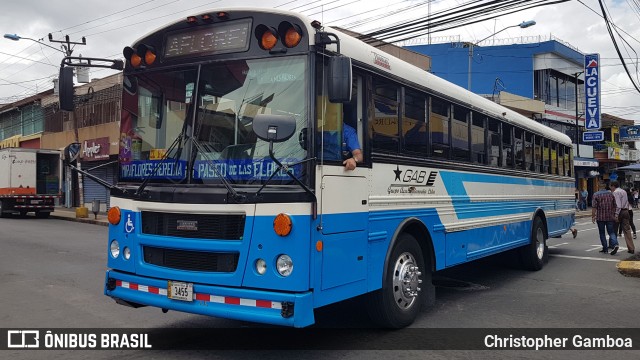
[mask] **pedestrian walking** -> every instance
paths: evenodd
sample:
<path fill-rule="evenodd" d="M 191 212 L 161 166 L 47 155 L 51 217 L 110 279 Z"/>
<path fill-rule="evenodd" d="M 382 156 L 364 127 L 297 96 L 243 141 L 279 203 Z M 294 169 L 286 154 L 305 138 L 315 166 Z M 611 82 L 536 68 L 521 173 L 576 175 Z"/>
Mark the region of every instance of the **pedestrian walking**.
<path fill-rule="evenodd" d="M 634 200 L 633 197 L 631 190 L 627 190 L 628 200 L 630 205 L 629 206 L 629 224 L 631 228 L 633 235 L 633 239 L 636 239 L 636 227 L 633 221 L 633 207 L 632 205 Z M 622 227 L 617 222 L 617 230 L 618 236 L 622 236 Z"/>
<path fill-rule="evenodd" d="M 607 188 L 605 183 L 601 182 L 599 185 L 599 191 L 593 194 L 592 199 L 592 222 L 597 224 L 599 233 L 599 237 L 603 248 L 600 252 L 607 254 L 610 246 L 614 247 L 613 248 L 610 255 L 615 255 L 619 248 L 616 234 L 615 225 L 616 218 L 615 214 L 616 210 L 616 201 L 613 194 Z M 605 231 L 605 229 L 609 236 L 609 245 L 607 242 Z"/>
<path fill-rule="evenodd" d="M 587 210 L 587 206 L 588 192 L 586 189 L 583 189 L 580 194 L 581 196 L 581 206 L 583 211 Z"/>
<path fill-rule="evenodd" d="M 621 226 L 624 234 L 625 240 L 627 246 L 628 252 L 632 254 L 635 252 L 635 248 L 632 237 L 631 232 L 631 228 L 629 222 L 629 206 L 627 193 L 618 186 L 620 186 L 618 181 L 611 181 L 610 186 L 612 191 L 615 199 L 616 205 L 615 213 L 616 217 L 616 221 L 620 223 L 619 226 Z"/>
<path fill-rule="evenodd" d="M 634 188 L 632 192 L 633 192 L 633 196 L 634 200 L 633 206 L 634 208 L 638 208 L 638 204 L 639 194 L 640 196 L 638 189 L 636 189 Z"/>

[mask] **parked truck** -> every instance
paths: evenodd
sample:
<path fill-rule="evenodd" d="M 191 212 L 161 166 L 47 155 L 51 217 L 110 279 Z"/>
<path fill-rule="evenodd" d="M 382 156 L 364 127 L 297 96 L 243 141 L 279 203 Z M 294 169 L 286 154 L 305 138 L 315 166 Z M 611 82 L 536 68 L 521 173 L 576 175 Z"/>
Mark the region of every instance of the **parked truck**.
<path fill-rule="evenodd" d="M 30 212 L 34 212 L 37 218 L 47 218 L 54 209 L 55 201 L 60 195 L 60 152 L 55 150 L 30 149 L 18 148 L 0 149 L 0 217 L 13 213 L 23 216 Z"/>

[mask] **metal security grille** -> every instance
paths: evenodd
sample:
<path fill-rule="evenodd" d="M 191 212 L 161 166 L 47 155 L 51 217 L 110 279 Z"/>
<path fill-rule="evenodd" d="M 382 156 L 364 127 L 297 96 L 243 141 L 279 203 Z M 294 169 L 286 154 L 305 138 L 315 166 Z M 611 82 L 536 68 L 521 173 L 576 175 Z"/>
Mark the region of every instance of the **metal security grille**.
<path fill-rule="evenodd" d="M 144 261 L 149 264 L 181 270 L 212 272 L 234 272 L 237 266 L 239 257 L 239 253 L 222 253 L 198 251 L 191 251 L 161 248 L 147 246 L 143 246 L 144 257 Z"/>
<path fill-rule="evenodd" d="M 146 234 L 181 237 L 207 239 L 232 240 L 240 240 L 243 238 L 246 216 L 242 215 L 212 214 L 194 214 L 172 213 L 164 213 L 144 211 L 142 214 L 142 232 Z"/>

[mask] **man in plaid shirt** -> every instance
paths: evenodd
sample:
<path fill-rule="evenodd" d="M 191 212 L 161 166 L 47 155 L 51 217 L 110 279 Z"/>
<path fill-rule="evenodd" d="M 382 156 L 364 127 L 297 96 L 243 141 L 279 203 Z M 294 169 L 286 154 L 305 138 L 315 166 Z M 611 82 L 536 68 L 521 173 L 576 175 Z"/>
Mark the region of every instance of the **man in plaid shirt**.
<path fill-rule="evenodd" d="M 592 195 L 592 222 L 597 223 L 599 232 L 600 239 L 603 249 L 599 252 L 608 253 L 609 245 L 613 247 L 610 255 L 615 255 L 619 248 L 615 229 L 616 215 L 616 202 L 613 194 L 607 188 L 606 183 L 602 182 L 599 185 L 599 191 Z M 610 243 L 608 246 L 605 234 L 605 227 L 610 239 Z"/>

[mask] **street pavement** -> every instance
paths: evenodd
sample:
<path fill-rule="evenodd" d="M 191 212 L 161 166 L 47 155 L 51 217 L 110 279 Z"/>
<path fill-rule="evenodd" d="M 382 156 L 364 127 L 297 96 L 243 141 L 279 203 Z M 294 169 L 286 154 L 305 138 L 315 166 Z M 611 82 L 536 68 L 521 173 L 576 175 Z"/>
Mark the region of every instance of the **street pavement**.
<path fill-rule="evenodd" d="M 623 237 L 618 237 L 620 245 L 618 253 L 620 258 L 616 257 L 615 260 L 619 260 L 616 266 L 619 272 L 625 276 L 640 277 L 640 240 L 633 240 L 636 248 L 636 253 L 632 255 L 627 254 L 627 249 L 625 245 L 625 241 Z M 591 221 L 591 207 L 584 211 L 578 211 L 576 214 L 576 226 L 579 230 L 579 225 L 591 225 L 588 230 L 596 230 L 596 238 L 598 247 L 590 251 L 599 251 L 601 247 L 599 241 L 599 237 L 597 234 L 597 225 Z M 640 221 L 636 216 L 636 221 Z"/>

